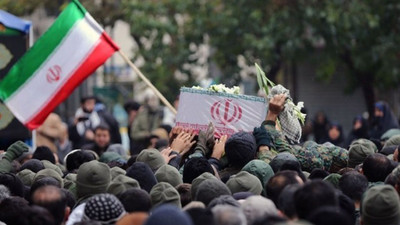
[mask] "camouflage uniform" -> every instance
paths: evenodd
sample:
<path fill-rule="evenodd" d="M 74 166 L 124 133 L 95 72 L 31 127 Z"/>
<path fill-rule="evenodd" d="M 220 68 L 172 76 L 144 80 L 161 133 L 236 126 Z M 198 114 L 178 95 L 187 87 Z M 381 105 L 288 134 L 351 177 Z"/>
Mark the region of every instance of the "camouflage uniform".
<path fill-rule="evenodd" d="M 258 159 L 265 161 L 266 163 L 270 163 L 271 160 L 279 153 L 284 152 L 288 152 L 294 154 L 295 150 L 292 147 L 287 141 L 281 132 L 277 130 L 276 129 L 274 124 L 270 122 L 269 123 L 263 122 L 262 127 L 263 125 L 266 130 L 268 136 L 269 135 L 271 139 L 271 143 L 269 146 L 269 150 L 267 151 L 260 151 L 257 153 Z"/>
<path fill-rule="evenodd" d="M 316 168 L 324 168 L 324 161 L 321 156 L 317 150 L 318 146 L 319 145 L 314 142 L 310 141 L 308 141 L 304 143 L 303 148 L 299 149 L 298 150 L 295 154 L 295 155 L 299 161 L 302 167 L 302 170 L 309 172 Z"/>

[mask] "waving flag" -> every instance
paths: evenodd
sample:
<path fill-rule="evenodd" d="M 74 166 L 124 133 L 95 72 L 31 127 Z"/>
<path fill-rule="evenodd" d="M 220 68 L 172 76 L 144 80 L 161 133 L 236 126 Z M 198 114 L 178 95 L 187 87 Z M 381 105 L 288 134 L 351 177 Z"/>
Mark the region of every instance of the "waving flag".
<path fill-rule="evenodd" d="M 13 114 L 26 126 L 30 129 L 34 129 L 42 124 L 48 115 L 59 104 L 70 95 L 72 91 L 101 65 L 119 48 L 77 0 L 72 0 L 66 8 L 59 16 L 51 27 L 42 36 L 35 44 L 10 70 L 6 76 L 0 83 L 0 99 L 2 99 Z"/>

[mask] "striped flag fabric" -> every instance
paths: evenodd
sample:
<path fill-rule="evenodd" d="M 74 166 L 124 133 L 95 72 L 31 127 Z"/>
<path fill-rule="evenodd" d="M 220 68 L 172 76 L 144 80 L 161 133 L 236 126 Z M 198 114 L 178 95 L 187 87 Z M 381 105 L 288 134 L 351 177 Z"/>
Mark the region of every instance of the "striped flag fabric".
<path fill-rule="evenodd" d="M 0 97 L 15 116 L 26 126 L 31 130 L 40 126 L 47 117 L 54 109 L 58 105 L 69 96 L 71 92 L 101 65 L 119 48 L 77 0 L 72 0 L 62 12 L 53 24 L 24 56 L 13 66 L 5 77 L 0 83 Z"/>

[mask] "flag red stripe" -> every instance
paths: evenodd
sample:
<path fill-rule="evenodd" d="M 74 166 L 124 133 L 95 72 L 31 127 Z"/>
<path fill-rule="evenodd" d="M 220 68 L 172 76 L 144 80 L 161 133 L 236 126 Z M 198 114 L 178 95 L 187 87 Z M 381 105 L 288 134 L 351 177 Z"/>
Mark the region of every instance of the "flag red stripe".
<path fill-rule="evenodd" d="M 67 81 L 63 87 L 59 89 L 55 95 L 51 98 L 48 101 L 39 112 L 34 115 L 25 125 L 31 130 L 35 129 L 40 126 L 51 112 L 72 93 L 74 89 L 78 86 L 100 66 L 116 51 L 119 50 L 117 46 L 104 31 L 101 36 L 98 44 L 92 51 L 85 60 L 78 68 L 74 73 Z"/>

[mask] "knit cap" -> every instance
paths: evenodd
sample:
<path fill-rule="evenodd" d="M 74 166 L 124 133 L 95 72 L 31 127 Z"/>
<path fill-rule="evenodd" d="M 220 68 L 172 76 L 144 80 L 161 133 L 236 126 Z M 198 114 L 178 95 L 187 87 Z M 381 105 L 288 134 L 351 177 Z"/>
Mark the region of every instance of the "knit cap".
<path fill-rule="evenodd" d="M 150 194 L 151 200 L 153 207 L 156 207 L 162 204 L 172 204 L 180 208 L 181 208 L 180 196 L 177 190 L 172 186 L 168 183 L 164 182 L 161 182 L 157 184 L 151 189 Z"/>
<path fill-rule="evenodd" d="M 110 171 L 111 175 L 111 179 L 114 180 L 116 176 L 117 177 L 119 175 L 125 175 L 126 173 L 127 172 L 123 169 L 117 166 L 115 166 L 111 168 Z"/>
<path fill-rule="evenodd" d="M 294 161 L 298 162 L 298 159 L 292 154 L 288 152 L 283 152 L 281 153 L 280 153 L 273 158 L 269 164 L 275 173 L 276 173 L 281 170 L 280 169 L 283 164 L 288 161 Z"/>
<path fill-rule="evenodd" d="M 257 148 L 256 143 L 254 136 L 250 133 L 242 131 L 234 134 L 228 139 L 226 143 L 225 148 L 226 155 L 230 164 L 236 167 L 242 167 L 250 161 L 254 159 L 255 157 Z"/>
<path fill-rule="evenodd" d="M 28 169 L 35 173 L 36 173 L 41 170 L 45 168 L 43 164 L 40 160 L 36 159 L 31 159 L 22 164 L 22 165 L 20 169 L 21 171 L 25 169 Z"/>
<path fill-rule="evenodd" d="M 19 179 L 20 177 L 20 179 L 24 185 L 29 186 L 31 186 L 33 182 L 35 175 L 35 173 L 28 169 L 25 169 L 21 171 L 16 174 Z"/>
<path fill-rule="evenodd" d="M 182 180 L 182 178 L 178 170 L 174 167 L 167 164 L 166 164 L 162 166 L 156 171 L 155 176 L 158 182 L 166 182 L 170 184 L 174 187 L 178 186 L 178 185 L 183 183 Z"/>
<path fill-rule="evenodd" d="M 399 224 L 400 218 L 400 202 L 399 197 L 396 191 L 392 186 L 388 185 L 379 185 L 372 187 L 366 191 L 362 200 L 361 207 L 361 217 L 364 225 L 378 225 L 383 224 L 392 225 Z"/>
<path fill-rule="evenodd" d="M 48 169 L 47 168 L 40 171 L 34 176 L 33 183 L 34 183 L 41 179 L 41 178 L 48 177 L 52 177 L 56 179 L 59 183 L 61 188 L 65 185 L 64 184 L 62 177 L 54 170 L 50 169 Z"/>
<path fill-rule="evenodd" d="M 38 146 L 35 150 L 35 151 L 32 156 L 33 159 L 43 160 L 47 160 L 52 163 L 55 164 L 55 158 L 52 151 L 46 146 Z"/>
<path fill-rule="evenodd" d="M 149 165 L 153 172 L 154 172 L 158 169 L 163 165 L 166 164 L 166 163 L 163 157 L 160 152 L 156 149 L 145 149 L 140 152 L 136 159 L 136 162 L 143 162 Z"/>
<path fill-rule="evenodd" d="M 337 189 L 339 188 L 339 180 L 341 177 L 341 175 L 336 173 L 331 173 L 331 174 L 324 178 L 323 180 L 331 184 Z"/>
<path fill-rule="evenodd" d="M 134 188 L 140 188 L 139 182 L 134 179 L 124 175 L 119 175 L 114 179 L 113 179 L 107 189 L 107 193 L 113 194 L 117 196 L 119 194 L 124 192 L 129 189 Z"/>
<path fill-rule="evenodd" d="M 49 161 L 45 160 L 41 160 L 41 161 L 46 169 L 50 169 L 56 171 L 61 177 L 63 176 L 63 172 L 62 171 L 58 166 L 54 164 Z"/>
<path fill-rule="evenodd" d="M 265 185 L 272 176 L 274 176 L 274 172 L 269 164 L 261 160 L 252 160 L 242 168 L 242 171 L 246 171 L 251 174 L 257 177 L 260 181 L 262 185 L 262 187 L 265 187 Z"/>
<path fill-rule="evenodd" d="M 79 167 L 76 180 L 77 196 L 79 198 L 86 196 L 90 196 L 96 194 L 105 193 L 110 183 L 111 179 L 110 169 L 107 164 L 102 163 L 95 160 L 84 163 Z"/>
<path fill-rule="evenodd" d="M 193 223 L 189 216 L 188 217 L 187 213 L 182 211 L 178 208 L 172 205 L 162 205 L 154 210 L 151 214 L 147 221 L 143 224 L 146 225 L 193 225 Z"/>
<path fill-rule="evenodd" d="M 384 148 L 390 146 L 396 146 L 400 145 L 400 134 L 396 135 L 395 135 L 388 139 L 385 143 L 383 147 Z"/>
<path fill-rule="evenodd" d="M 393 129 L 390 129 L 383 134 L 380 139 L 381 141 L 385 141 L 396 135 L 400 135 L 400 129 L 395 128 L 391 128 Z"/>
<path fill-rule="evenodd" d="M 69 191 L 76 197 L 76 181 L 77 175 L 78 174 L 70 173 L 66 175 L 63 180 L 64 184 L 64 189 L 67 189 Z"/>
<path fill-rule="evenodd" d="M 205 172 L 196 178 L 192 181 L 191 190 L 191 199 L 194 200 L 196 196 L 198 189 L 198 188 L 202 182 L 209 179 L 213 179 L 217 180 L 217 178 L 215 176 L 208 172 Z"/>
<path fill-rule="evenodd" d="M 151 169 L 146 163 L 140 162 L 135 162 L 128 168 L 126 172 L 126 176 L 128 176 L 138 181 L 140 185 L 141 188 L 149 193 L 155 184 L 157 184 L 157 181 Z"/>
<path fill-rule="evenodd" d="M 203 202 L 206 206 L 214 199 L 220 196 L 225 195 L 230 195 L 232 194 L 228 187 L 221 181 L 217 179 L 210 179 L 203 181 L 199 186 L 196 195 L 194 199 L 195 201 L 199 201 Z"/>
<path fill-rule="evenodd" d="M 255 221 L 264 217 L 271 216 L 278 216 L 278 211 L 275 205 L 271 200 L 261 196 L 250 196 L 252 197 L 248 197 L 241 205 L 241 208 L 246 216 L 247 224 L 253 224 Z"/>
<path fill-rule="evenodd" d="M 126 214 L 126 213 L 122 204 L 114 195 L 108 194 L 98 194 L 88 199 L 85 206 L 83 218 L 83 221 L 89 221 L 87 220 L 99 222 L 102 224 L 114 224 Z"/>
<path fill-rule="evenodd" d="M 245 171 L 241 171 L 235 175 L 232 175 L 226 184 L 232 193 L 243 192 L 250 192 L 256 195 L 260 195 L 261 194 L 263 189 L 262 186 L 261 181 L 255 176 Z"/>
<path fill-rule="evenodd" d="M 126 157 L 126 152 L 124 148 L 121 144 L 112 144 L 107 148 L 106 152 L 114 152 L 118 154 L 124 158 Z"/>
<path fill-rule="evenodd" d="M 366 139 L 359 139 L 357 140 L 352 142 L 350 146 L 348 156 L 349 158 L 348 163 L 348 167 L 354 168 L 356 166 L 360 164 L 364 161 L 367 156 L 373 154 L 377 152 L 377 148 L 375 144 L 371 141 Z"/>
<path fill-rule="evenodd" d="M 100 157 L 99 161 L 104 163 L 117 162 L 118 162 L 122 164 L 126 163 L 126 161 L 122 156 L 115 152 L 104 152 Z"/>

